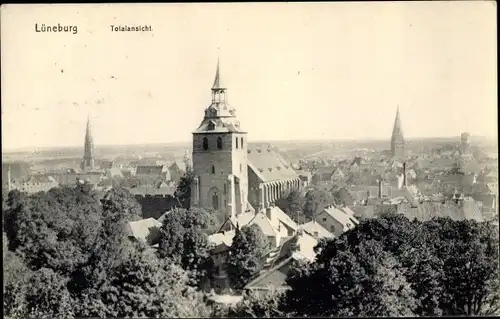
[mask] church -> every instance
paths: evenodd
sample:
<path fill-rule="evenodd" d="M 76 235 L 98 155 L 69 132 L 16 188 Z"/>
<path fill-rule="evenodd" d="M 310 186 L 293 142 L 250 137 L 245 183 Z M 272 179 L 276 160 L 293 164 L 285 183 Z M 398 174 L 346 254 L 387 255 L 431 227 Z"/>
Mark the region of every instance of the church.
<path fill-rule="evenodd" d="M 192 160 L 194 177 L 191 192 L 191 205 L 215 209 L 226 219 L 235 220 L 238 215 L 261 212 L 270 207 L 280 198 L 290 191 L 301 189 L 300 178 L 289 164 L 275 151 L 270 148 L 249 149 L 247 133 L 242 128 L 236 116 L 236 111 L 228 102 L 227 88 L 222 80 L 218 60 L 215 78 L 211 90 L 212 100 L 210 105 L 205 110 L 201 123 L 193 133 L 193 147 Z"/>
<path fill-rule="evenodd" d="M 405 143 L 400 116 L 399 107 L 397 108 L 396 117 L 394 123 L 393 130 L 391 138 L 391 154 L 393 158 L 404 159 L 405 155 Z"/>

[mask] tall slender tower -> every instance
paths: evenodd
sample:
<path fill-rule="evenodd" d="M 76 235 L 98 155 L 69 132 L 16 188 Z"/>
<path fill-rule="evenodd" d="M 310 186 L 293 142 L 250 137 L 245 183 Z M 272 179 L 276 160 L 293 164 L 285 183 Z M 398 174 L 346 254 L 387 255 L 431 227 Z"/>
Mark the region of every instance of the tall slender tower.
<path fill-rule="evenodd" d="M 461 152 L 460 152 L 462 157 L 467 158 L 472 157 L 471 145 L 470 140 L 470 133 L 466 132 L 465 132 L 461 134 Z"/>
<path fill-rule="evenodd" d="M 81 164 L 81 169 L 85 171 L 89 170 L 93 170 L 94 168 L 95 161 L 94 160 L 94 147 L 93 140 L 91 132 L 90 118 L 88 115 L 87 121 L 86 132 L 85 136 L 84 149 L 84 153 L 83 160 Z"/>
<path fill-rule="evenodd" d="M 246 132 L 241 131 L 240 123 L 236 117 L 234 108 L 227 103 L 227 89 L 222 80 L 218 60 L 215 78 L 212 88 L 212 101 L 210 106 L 206 108 L 202 122 L 193 134 L 192 168 L 194 176 L 191 195 L 191 204 L 213 209 L 226 218 L 231 218 L 245 211 L 247 206 L 248 189 L 247 142 Z"/>
<path fill-rule="evenodd" d="M 404 158 L 404 143 L 405 145 L 400 117 L 399 106 L 398 106 L 395 120 L 391 139 L 391 153 L 393 157 Z"/>

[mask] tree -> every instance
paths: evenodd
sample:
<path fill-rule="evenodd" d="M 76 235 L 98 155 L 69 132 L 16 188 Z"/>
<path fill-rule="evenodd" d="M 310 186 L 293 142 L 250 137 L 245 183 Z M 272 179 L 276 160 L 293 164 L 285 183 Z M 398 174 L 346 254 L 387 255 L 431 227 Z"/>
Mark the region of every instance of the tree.
<path fill-rule="evenodd" d="M 498 229 L 489 223 L 481 223 L 471 220 L 456 221 L 449 218 L 437 218 L 423 222 L 416 220 L 411 221 L 399 214 L 387 214 L 378 218 L 363 221 L 354 229 L 335 239 L 321 241 L 315 249 L 317 256 L 314 263 L 292 266 L 287 278 L 287 284 L 292 288 L 287 293 L 284 305 L 287 311 L 297 316 L 400 316 L 490 315 L 498 313 L 499 305 Z"/>
<path fill-rule="evenodd" d="M 137 220 L 141 218 L 142 214 L 140 206 L 133 195 L 126 188 L 121 187 L 117 188 L 114 188 L 108 191 L 105 195 L 101 201 L 102 205 L 104 218 L 110 222 L 114 222 L 115 223 L 123 221 L 130 221 Z"/>
<path fill-rule="evenodd" d="M 84 263 L 87 257 L 86 252 L 88 247 L 96 238 L 100 228 L 100 208 L 98 202 L 93 193 L 86 193 L 85 189 L 65 187 L 66 188 L 55 188 L 46 193 L 41 192 L 27 197 L 11 194 L 5 229 L 9 240 L 9 249 L 23 255 L 28 267 L 35 271 L 43 267 L 50 268 L 66 276 L 73 271 L 79 263 Z"/>
<path fill-rule="evenodd" d="M 122 252 L 119 261 L 112 264 L 106 269 L 106 279 L 99 288 L 89 292 L 82 301 L 81 316 L 115 317 L 207 317 L 208 310 L 200 294 L 188 286 L 188 276 L 181 268 L 167 260 L 159 259 L 151 249 L 141 244 L 134 244 Z"/>
<path fill-rule="evenodd" d="M 334 203 L 334 199 L 333 194 L 321 188 L 315 188 L 317 189 L 312 189 L 307 192 L 305 196 L 305 200 L 304 211 L 308 219 L 312 219 L 314 215 L 318 213 L 327 206 Z"/>
<path fill-rule="evenodd" d="M 341 205 L 353 205 L 354 203 L 354 201 L 348 190 L 344 187 L 336 190 L 333 194 L 334 199 L 336 204 Z"/>
<path fill-rule="evenodd" d="M 488 222 L 480 223 L 473 220 L 461 220 L 455 221 L 448 218 L 437 218 L 424 223 L 428 238 L 433 238 L 429 245 L 435 249 L 434 253 L 442 262 L 444 274 L 442 279 L 445 289 L 441 298 L 440 305 L 444 315 L 497 315 L 500 308 L 500 284 L 498 260 L 499 256 L 499 250 L 498 227 Z"/>
<path fill-rule="evenodd" d="M 107 192 L 101 200 L 103 215 L 103 225 L 109 237 L 110 236 L 118 236 L 122 237 L 125 235 L 124 226 L 127 222 L 140 220 L 142 216 L 142 212 L 140 206 L 134 196 L 125 188 L 120 187 L 118 188 L 113 188 Z"/>
<path fill-rule="evenodd" d="M 294 267 L 287 279 L 288 284 L 292 290 L 287 293 L 286 310 L 297 316 L 405 316 L 412 314 L 412 308 L 415 301 L 410 286 L 405 280 L 404 276 L 397 266 L 395 261 L 376 240 L 367 240 L 354 249 L 338 249 L 343 238 L 327 242 L 320 253 L 321 257 L 317 263 L 300 268 Z M 394 305 L 395 298 L 400 304 Z"/>
<path fill-rule="evenodd" d="M 67 279 L 57 274 L 52 269 L 42 268 L 33 273 L 28 282 L 29 289 L 26 295 L 26 301 L 28 314 L 30 318 L 73 318 L 73 307 L 70 295 L 66 287 Z"/>
<path fill-rule="evenodd" d="M 276 291 L 272 291 L 263 295 L 252 292 L 245 293 L 241 302 L 240 302 L 234 307 L 230 307 L 224 317 L 243 318 L 266 318 L 279 317 L 287 317 L 287 314 L 280 310 L 283 300 L 283 293 Z"/>
<path fill-rule="evenodd" d="M 303 210 L 305 202 L 305 197 L 301 192 L 296 190 L 292 190 L 287 196 L 279 199 L 276 204 L 278 207 L 297 223 L 301 224 L 307 221 L 306 220 Z"/>
<path fill-rule="evenodd" d="M 178 199 L 178 200 L 181 204 L 183 208 L 190 209 L 191 203 L 191 186 L 193 182 L 194 178 L 194 174 L 192 170 L 191 170 L 188 165 L 186 172 L 185 173 L 181 178 L 174 194 L 174 197 Z"/>
<path fill-rule="evenodd" d="M 199 208 L 194 207 L 189 210 L 183 209 L 175 209 L 166 215 L 162 226 L 159 231 L 159 253 L 162 258 L 167 258 L 179 265 L 188 272 L 196 285 L 200 286 L 202 281 L 210 274 L 212 266 L 210 252 L 211 247 L 207 238 L 207 234 L 211 233 L 215 228 L 218 222 L 217 217 L 213 212 Z"/>
<path fill-rule="evenodd" d="M 4 245 L 3 258 L 4 288 L 3 292 L 4 296 L 4 315 L 12 319 L 17 318 L 25 318 L 27 314 L 26 295 L 29 289 L 28 282 L 32 272 L 26 267 L 21 257 L 12 252 L 6 250 L 7 237 L 4 232 Z"/>
<path fill-rule="evenodd" d="M 228 270 L 227 268 L 228 277 L 232 287 L 235 289 L 242 289 L 251 277 L 257 273 L 262 269 L 264 258 L 268 250 L 268 244 L 267 239 L 258 225 L 251 225 L 249 226 L 244 226 L 241 230 L 237 227 L 229 253 L 229 256 L 227 264 Z"/>

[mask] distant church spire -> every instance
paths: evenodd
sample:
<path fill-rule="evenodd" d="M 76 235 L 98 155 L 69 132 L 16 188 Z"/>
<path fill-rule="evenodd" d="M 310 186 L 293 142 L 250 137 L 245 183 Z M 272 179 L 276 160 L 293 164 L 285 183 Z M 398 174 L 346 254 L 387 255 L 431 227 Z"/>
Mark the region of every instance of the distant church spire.
<path fill-rule="evenodd" d="M 84 147 L 84 153 L 83 160 L 81 166 L 82 170 L 90 170 L 94 169 L 94 149 L 93 140 L 91 132 L 90 117 L 90 113 L 87 118 L 87 122 L 85 138 Z"/>
<path fill-rule="evenodd" d="M 394 123 L 392 135 L 391 140 L 391 153 L 393 157 L 398 157 L 403 158 L 404 156 L 404 140 L 402 126 L 400 116 L 399 107 L 398 105 L 397 110 L 396 117 Z"/>

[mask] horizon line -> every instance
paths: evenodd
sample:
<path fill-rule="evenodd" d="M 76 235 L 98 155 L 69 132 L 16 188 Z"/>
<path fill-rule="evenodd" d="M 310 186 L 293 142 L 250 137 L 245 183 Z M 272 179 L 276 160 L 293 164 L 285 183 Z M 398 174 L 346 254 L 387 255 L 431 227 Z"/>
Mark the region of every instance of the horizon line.
<path fill-rule="evenodd" d="M 249 144 L 258 143 L 271 143 L 276 142 L 280 143 L 293 142 L 298 142 L 311 143 L 318 142 L 322 143 L 329 142 L 375 142 L 390 141 L 390 139 L 382 138 L 369 138 L 355 139 L 344 138 L 334 139 L 326 138 L 324 139 L 318 138 L 316 139 L 279 139 L 259 140 L 249 141 Z M 183 141 L 160 142 L 146 143 L 115 144 L 94 144 L 95 149 L 100 149 L 110 147 L 126 147 L 149 146 L 171 145 L 182 144 L 190 144 L 192 140 L 187 140 Z M 81 148 L 81 145 L 57 145 L 55 146 L 30 146 L 15 148 L 2 148 L 2 154 L 7 153 L 24 152 L 37 149 L 42 150 L 67 149 L 70 148 Z M 441 139 L 446 139 L 457 138 L 460 142 L 460 135 L 451 135 L 449 136 L 419 137 L 409 137 L 405 138 L 405 141 L 416 140 Z M 475 135 L 469 135 L 473 138 L 480 138 L 494 140 L 495 137 Z"/>

